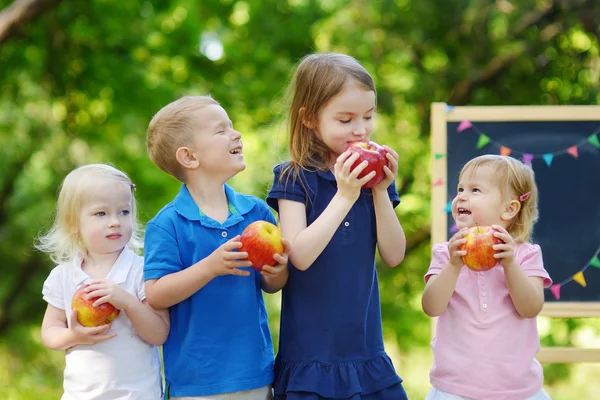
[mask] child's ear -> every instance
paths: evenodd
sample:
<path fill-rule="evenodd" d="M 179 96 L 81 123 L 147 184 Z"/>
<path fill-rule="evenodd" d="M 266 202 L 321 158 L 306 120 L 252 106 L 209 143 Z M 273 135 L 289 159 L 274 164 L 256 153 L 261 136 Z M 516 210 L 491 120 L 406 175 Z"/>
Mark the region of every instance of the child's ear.
<path fill-rule="evenodd" d="M 179 147 L 176 152 L 176 160 L 185 168 L 189 169 L 193 169 L 198 168 L 199 162 L 195 155 L 189 148 L 185 147 Z"/>
<path fill-rule="evenodd" d="M 521 204 L 519 201 L 515 200 L 511 200 L 511 201 L 507 203 L 505 209 L 501 215 L 501 218 L 506 221 L 509 221 L 513 219 L 519 212 L 521 208 Z"/>
<path fill-rule="evenodd" d="M 308 128 L 310 129 L 314 129 L 315 128 L 315 124 L 311 116 L 309 116 L 307 112 L 306 114 L 306 109 L 307 108 L 303 107 L 299 109 L 299 117 L 304 125 Z"/>

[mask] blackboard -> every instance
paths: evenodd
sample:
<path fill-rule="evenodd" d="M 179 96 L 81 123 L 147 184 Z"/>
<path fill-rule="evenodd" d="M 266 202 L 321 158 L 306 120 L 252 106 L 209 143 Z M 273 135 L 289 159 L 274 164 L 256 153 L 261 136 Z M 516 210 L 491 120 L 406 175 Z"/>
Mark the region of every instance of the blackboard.
<path fill-rule="evenodd" d="M 539 220 L 534 229 L 532 242 L 541 245 L 545 266 L 554 282 L 553 288 L 545 290 L 544 315 L 559 317 L 577 317 L 600 316 L 600 168 L 600 106 L 546 106 L 450 107 L 443 103 L 433 103 L 432 111 L 432 243 L 447 241 L 456 229 L 448 206 L 455 194 L 460 170 L 467 161 L 481 154 L 505 154 L 530 163 L 535 173 L 539 192 Z"/>

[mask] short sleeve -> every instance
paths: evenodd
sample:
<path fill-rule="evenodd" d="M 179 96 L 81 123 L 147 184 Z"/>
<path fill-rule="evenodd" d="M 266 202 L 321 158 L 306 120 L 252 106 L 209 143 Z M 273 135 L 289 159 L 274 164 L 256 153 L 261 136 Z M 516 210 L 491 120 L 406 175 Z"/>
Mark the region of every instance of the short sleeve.
<path fill-rule="evenodd" d="M 181 271 L 183 268 L 179 254 L 179 249 L 175 234 L 175 232 L 172 232 L 161 226 L 155 221 L 150 221 L 146 227 L 144 247 L 144 264 L 143 269 L 144 280 L 158 279 L 169 274 Z"/>
<path fill-rule="evenodd" d="M 399 205 L 400 201 L 398 192 L 396 186 L 396 181 L 394 180 L 387 189 L 389 197 L 392 202 L 394 208 L 395 208 Z"/>
<path fill-rule="evenodd" d="M 442 270 L 449 262 L 449 257 L 448 244 L 446 241 L 445 243 L 437 244 L 433 245 L 432 250 L 432 259 L 428 270 L 424 278 L 426 283 L 432 275 L 438 275 Z"/>
<path fill-rule="evenodd" d="M 63 279 L 64 269 L 57 265 L 50 273 L 43 285 L 42 291 L 43 299 L 49 304 L 55 307 L 60 309 L 65 310 L 65 305 L 63 285 Z"/>
<path fill-rule="evenodd" d="M 273 170 L 274 176 L 272 186 L 267 196 L 266 203 L 278 212 L 278 199 L 283 199 L 306 203 L 306 193 L 301 181 L 301 176 L 295 176 L 292 169 L 282 172 L 289 163 L 285 163 L 276 166 Z"/>
<path fill-rule="evenodd" d="M 529 277 L 542 277 L 544 282 L 544 287 L 549 287 L 553 283 L 548 273 L 544 267 L 542 254 L 540 246 L 536 244 L 524 243 L 519 246 L 515 256 L 525 274 Z"/>

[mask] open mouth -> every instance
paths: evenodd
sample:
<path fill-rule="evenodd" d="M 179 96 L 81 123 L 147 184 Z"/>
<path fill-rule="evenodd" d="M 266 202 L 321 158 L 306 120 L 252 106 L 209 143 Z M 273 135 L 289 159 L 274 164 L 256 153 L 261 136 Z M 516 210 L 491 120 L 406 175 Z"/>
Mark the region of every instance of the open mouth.
<path fill-rule="evenodd" d="M 237 155 L 242 154 L 242 148 L 240 147 L 236 147 L 238 148 L 233 148 L 235 149 L 230 150 L 230 154 Z"/>
<path fill-rule="evenodd" d="M 461 215 L 471 215 L 471 213 L 468 209 L 464 208 L 458 208 L 458 214 Z"/>

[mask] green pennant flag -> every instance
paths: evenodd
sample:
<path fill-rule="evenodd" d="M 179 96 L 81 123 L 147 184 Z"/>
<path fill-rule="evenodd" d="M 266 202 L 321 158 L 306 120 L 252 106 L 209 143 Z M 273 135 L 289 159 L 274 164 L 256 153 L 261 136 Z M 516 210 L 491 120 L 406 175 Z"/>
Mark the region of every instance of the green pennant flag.
<path fill-rule="evenodd" d="M 436 160 L 438 160 L 446 156 L 444 155 L 446 154 L 439 153 L 435 153 L 435 155 L 434 156 Z"/>
<path fill-rule="evenodd" d="M 596 256 L 590 261 L 589 265 L 598 268 L 600 268 L 600 259 Z"/>
<path fill-rule="evenodd" d="M 594 146 L 598 148 L 600 148 L 600 142 L 596 134 L 594 134 L 588 137 L 588 142 Z"/>
<path fill-rule="evenodd" d="M 485 146 L 490 142 L 490 138 L 484 134 L 480 134 L 477 144 L 477 149 L 480 149 Z"/>

